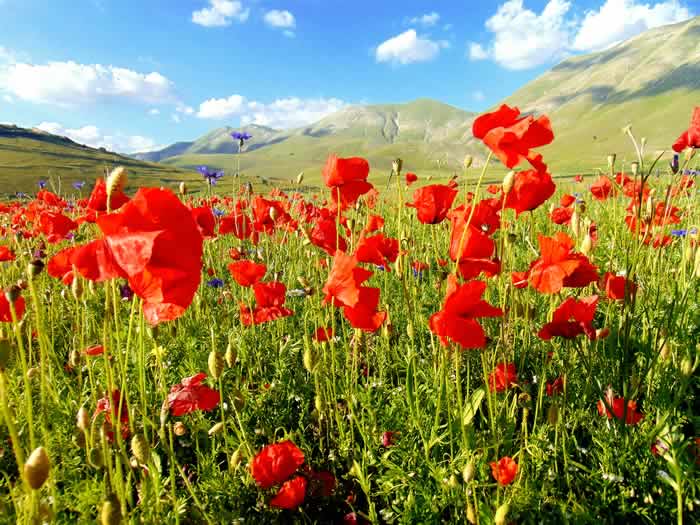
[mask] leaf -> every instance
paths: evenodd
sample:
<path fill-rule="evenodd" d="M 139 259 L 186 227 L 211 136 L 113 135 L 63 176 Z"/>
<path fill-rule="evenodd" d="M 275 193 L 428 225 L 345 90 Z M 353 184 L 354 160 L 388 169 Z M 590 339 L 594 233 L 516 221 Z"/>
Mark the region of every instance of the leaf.
<path fill-rule="evenodd" d="M 463 425 L 466 426 L 470 425 L 481 405 L 485 396 L 485 390 L 482 386 L 472 393 L 468 403 L 464 405 L 463 420 Z"/>

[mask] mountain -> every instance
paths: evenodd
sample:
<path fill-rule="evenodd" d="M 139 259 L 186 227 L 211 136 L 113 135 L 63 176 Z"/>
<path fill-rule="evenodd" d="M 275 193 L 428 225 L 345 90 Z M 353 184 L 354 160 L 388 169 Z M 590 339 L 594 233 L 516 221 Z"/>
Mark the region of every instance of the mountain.
<path fill-rule="evenodd" d="M 550 117 L 556 137 L 554 143 L 542 151 L 553 170 L 579 169 L 584 170 L 604 165 L 607 153 L 617 153 L 619 158 L 633 160 L 634 149 L 629 139 L 620 129 L 630 123 L 637 139 L 647 138 L 646 151 L 650 153 L 669 149 L 680 133 L 687 128 L 693 107 L 700 104 L 700 16 L 685 22 L 654 29 L 604 51 L 568 59 L 514 93 L 505 102 L 528 112 L 545 113 Z"/>
<path fill-rule="evenodd" d="M 37 187 L 37 182 L 41 179 L 51 180 L 57 185 L 59 180 L 64 187 L 76 181 L 85 181 L 89 183 L 97 177 L 103 175 L 117 165 L 124 165 L 129 171 L 129 177 L 134 186 L 141 184 L 175 186 L 181 180 L 195 179 L 196 175 L 167 165 L 145 162 L 107 151 L 103 148 L 96 149 L 81 145 L 65 137 L 54 135 L 38 129 L 28 129 L 15 126 L 0 125 L 0 194 L 12 194 L 18 191 L 34 191 Z"/>

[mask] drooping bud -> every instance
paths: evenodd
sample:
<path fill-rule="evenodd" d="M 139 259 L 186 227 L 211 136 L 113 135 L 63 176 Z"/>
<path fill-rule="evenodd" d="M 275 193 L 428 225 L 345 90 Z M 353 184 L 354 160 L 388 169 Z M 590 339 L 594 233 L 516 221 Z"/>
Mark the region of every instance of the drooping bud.
<path fill-rule="evenodd" d="M 90 418 L 89 414 L 87 410 L 83 405 L 77 412 L 76 421 L 76 425 L 78 429 L 85 433 L 89 431 L 90 425 Z"/>
<path fill-rule="evenodd" d="M 99 469 L 103 468 L 104 464 L 104 457 L 101 449 L 97 447 L 90 448 L 88 455 L 88 460 L 89 464 L 93 466 L 94 468 Z"/>
<path fill-rule="evenodd" d="M 465 466 L 462 472 L 463 481 L 468 484 L 474 479 L 475 473 L 475 467 L 473 461 L 469 461 Z"/>
<path fill-rule="evenodd" d="M 181 196 L 185 196 L 187 193 L 187 187 L 185 182 L 183 181 L 179 183 L 179 192 Z"/>
<path fill-rule="evenodd" d="M 472 166 L 473 162 L 473 156 L 468 154 L 467 154 L 464 159 L 464 160 L 463 164 L 465 169 L 469 169 Z"/>
<path fill-rule="evenodd" d="M 103 502 L 100 509 L 100 525 L 119 525 L 122 519 L 120 503 L 116 495 L 111 493 Z"/>
<path fill-rule="evenodd" d="M 132 453 L 137 460 L 141 464 L 146 464 L 150 455 L 150 448 L 148 443 L 146 439 L 142 434 L 139 433 L 134 435 L 131 441 L 131 449 Z"/>
<path fill-rule="evenodd" d="M 507 517 L 509 510 L 509 503 L 504 503 L 497 509 L 494 520 L 495 525 L 505 525 Z"/>
<path fill-rule="evenodd" d="M 71 292 L 73 296 L 76 300 L 80 300 L 82 298 L 84 291 L 84 287 L 81 279 L 79 275 L 75 274 L 75 276 L 71 284 Z"/>
<path fill-rule="evenodd" d="M 221 433 L 221 432 L 224 428 L 224 423 L 220 421 L 211 427 L 208 432 L 208 435 L 211 436 Z"/>
<path fill-rule="evenodd" d="M 548 407 L 547 414 L 547 420 L 550 425 L 556 426 L 559 418 L 559 410 L 558 405 L 552 404 Z"/>
<path fill-rule="evenodd" d="M 44 447 L 40 446 L 33 451 L 28 458 L 24 466 L 24 476 L 27 482 L 32 489 L 36 490 L 40 489 L 47 479 L 50 471 L 50 460 L 46 450 Z"/>
<path fill-rule="evenodd" d="M 314 373 L 318 361 L 313 351 L 310 346 L 307 346 L 304 351 L 303 356 L 303 364 L 305 369 L 310 373 Z"/>
<path fill-rule="evenodd" d="M 581 253 L 582 253 L 587 256 L 591 253 L 593 246 L 593 241 L 591 235 L 587 232 L 582 242 L 581 247 Z"/>
<path fill-rule="evenodd" d="M 514 185 L 515 179 L 515 172 L 510 170 L 505 176 L 502 183 L 502 189 L 504 194 L 508 194 L 512 189 Z"/>
<path fill-rule="evenodd" d="M 229 368 L 233 367 L 235 363 L 237 358 L 237 354 L 235 349 L 233 348 L 233 344 L 229 341 L 226 351 L 224 355 L 225 361 Z"/>
<path fill-rule="evenodd" d="M 235 450 L 233 454 L 231 456 L 229 462 L 229 467 L 230 471 L 235 471 L 242 461 L 242 455 L 241 451 L 239 446 L 239 448 Z"/>
<path fill-rule="evenodd" d="M 570 220 L 570 224 L 572 232 L 575 238 L 578 238 L 581 232 L 581 218 L 577 209 L 574 209 Z"/>
<path fill-rule="evenodd" d="M 682 376 L 686 378 L 690 377 L 693 373 L 695 367 L 694 364 L 688 356 L 685 356 L 681 362 L 679 369 Z"/>
<path fill-rule="evenodd" d="M 211 376 L 216 380 L 220 378 L 224 370 L 225 366 L 224 356 L 219 352 L 213 350 L 209 353 L 208 360 L 208 368 Z"/>

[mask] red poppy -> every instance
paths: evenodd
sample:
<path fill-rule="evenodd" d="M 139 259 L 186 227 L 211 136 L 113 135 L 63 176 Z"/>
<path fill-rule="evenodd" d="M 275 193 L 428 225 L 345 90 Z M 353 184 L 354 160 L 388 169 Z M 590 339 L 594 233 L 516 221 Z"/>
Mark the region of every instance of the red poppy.
<path fill-rule="evenodd" d="M 9 301 L 4 293 L 0 293 L 0 322 L 11 323 L 13 319 Z M 13 303 L 16 319 L 21 320 L 25 312 L 25 302 L 24 298 L 20 296 Z"/>
<path fill-rule="evenodd" d="M 511 281 L 513 285 L 516 289 L 522 289 L 528 287 L 529 273 L 527 272 L 511 272 Z"/>
<path fill-rule="evenodd" d="M 487 192 L 493 195 L 499 194 L 501 190 L 502 186 L 497 184 L 489 184 L 487 188 Z"/>
<path fill-rule="evenodd" d="M 127 278 L 130 288 L 144 301 L 143 310 L 146 319 L 151 325 L 181 317 L 190 304 L 200 283 L 202 267 L 202 237 L 189 209 L 169 190 L 153 189 L 140 189 L 132 200 L 120 208 L 119 212 L 99 216 L 97 223 L 105 237 L 78 249 L 71 255 L 71 261 L 85 278 L 99 281 L 119 277 Z"/>
<path fill-rule="evenodd" d="M 37 229 L 46 236 L 49 243 L 57 243 L 67 238 L 68 234 L 79 226 L 76 222 L 61 213 L 45 211 L 39 217 Z"/>
<path fill-rule="evenodd" d="M 317 342 L 324 342 L 330 340 L 334 335 L 332 327 L 321 327 L 316 330 L 314 335 L 313 340 Z"/>
<path fill-rule="evenodd" d="M 234 279 L 239 285 L 247 287 L 258 283 L 264 276 L 267 270 L 266 265 L 247 260 L 242 260 L 229 264 L 228 267 L 229 271 Z"/>
<path fill-rule="evenodd" d="M 411 265 L 411 266 L 413 270 L 416 274 L 420 274 L 421 272 L 429 269 L 429 265 L 427 263 L 420 261 L 413 261 Z"/>
<path fill-rule="evenodd" d="M 680 152 L 687 148 L 700 148 L 700 107 L 695 107 L 691 119 L 690 126 L 677 140 L 673 145 L 673 151 Z"/>
<path fill-rule="evenodd" d="M 172 416 L 181 416 L 199 410 L 207 412 L 212 410 L 219 404 L 220 398 L 219 392 L 201 383 L 206 377 L 206 373 L 200 373 L 190 377 L 184 378 L 181 383 L 173 386 L 168 395 L 167 399 L 170 410 Z"/>
<path fill-rule="evenodd" d="M 553 314 L 552 321 L 544 325 L 537 335 L 544 340 L 549 340 L 553 337 L 574 338 L 581 334 L 585 334 L 592 340 L 596 338 L 596 331 L 592 324 L 595 314 L 598 302 L 598 296 L 585 297 L 579 300 L 569 297 L 557 308 Z"/>
<path fill-rule="evenodd" d="M 563 207 L 568 207 L 573 204 L 576 200 L 576 197 L 572 195 L 568 194 L 564 194 L 561 198 L 560 201 L 560 205 Z"/>
<path fill-rule="evenodd" d="M 229 256 L 232 260 L 236 261 L 241 259 L 244 255 L 242 251 L 238 248 L 231 248 L 229 251 Z"/>
<path fill-rule="evenodd" d="M 601 415 L 606 415 L 609 420 L 614 416 L 619 420 L 625 419 L 626 424 L 635 425 L 644 418 L 643 414 L 637 411 L 637 403 L 631 400 L 627 401 L 626 406 L 624 397 L 614 395 L 611 389 L 608 389 L 605 396 L 605 402 L 602 400 L 598 401 L 597 406 L 598 413 Z"/>
<path fill-rule="evenodd" d="M 627 279 L 623 276 L 618 276 L 610 272 L 606 272 L 601 278 L 599 283 L 599 287 L 604 290 L 607 297 L 613 300 L 621 300 L 628 299 L 635 294 L 637 287 L 635 283 Z"/>
<path fill-rule="evenodd" d="M 436 224 L 442 222 L 445 218 L 453 203 L 458 191 L 450 186 L 437 184 L 423 187 L 416 190 L 413 195 L 413 202 L 405 205 L 416 208 L 418 220 L 424 224 Z"/>
<path fill-rule="evenodd" d="M 251 221 L 249 217 L 241 212 L 238 211 L 231 215 L 221 218 L 219 225 L 219 235 L 225 235 L 231 233 L 240 240 L 243 240 L 251 238 L 255 242 L 257 242 L 256 232 L 255 232 Z"/>
<path fill-rule="evenodd" d="M 381 216 L 377 215 L 369 215 L 368 219 L 367 224 L 363 230 L 363 233 L 366 234 L 372 233 L 384 227 L 385 221 Z"/>
<path fill-rule="evenodd" d="M 574 207 L 558 207 L 553 210 L 550 214 L 550 218 L 554 223 L 559 225 L 571 223 L 570 222 L 573 215 Z"/>
<path fill-rule="evenodd" d="M 409 186 L 413 183 L 419 179 L 415 173 L 406 173 L 405 178 L 407 186 Z"/>
<path fill-rule="evenodd" d="M 216 221 L 212 209 L 208 206 L 204 206 L 195 208 L 190 211 L 196 223 L 203 238 L 209 239 L 215 237 L 215 231 Z"/>
<path fill-rule="evenodd" d="M 15 260 L 15 255 L 13 251 L 7 246 L 0 246 L 0 262 L 6 262 Z"/>
<path fill-rule="evenodd" d="M 548 381 L 545 386 L 546 386 L 546 395 L 550 397 L 554 396 L 556 394 L 563 392 L 563 385 L 564 383 L 562 377 L 557 377 L 554 381 L 550 382 Z"/>
<path fill-rule="evenodd" d="M 322 291 L 326 294 L 324 302 L 331 302 L 336 306 L 347 306 L 354 307 L 359 300 L 360 288 L 361 284 L 371 276 L 372 272 L 357 266 L 357 259 L 353 256 L 348 255 L 342 252 L 337 252 L 333 260 L 333 264 L 327 281 Z"/>
<path fill-rule="evenodd" d="M 275 281 L 271 282 L 258 282 L 253 287 L 256 300 L 256 305 L 254 309 L 244 304 L 240 305 L 241 320 L 245 326 L 255 325 L 276 320 L 285 317 L 293 315 L 291 310 L 283 306 L 286 298 L 286 288 L 284 284 L 280 282 Z"/>
<path fill-rule="evenodd" d="M 349 158 L 339 158 L 335 155 L 330 155 L 323 170 L 323 176 L 325 184 L 330 189 L 333 202 L 341 209 L 345 209 L 355 203 L 360 196 L 369 192 L 373 187 L 367 180 L 369 173 L 369 163 L 365 159 L 357 157 Z"/>
<path fill-rule="evenodd" d="M 374 332 L 383 324 L 387 317 L 387 313 L 382 311 L 378 311 L 380 295 L 380 289 L 372 287 L 360 287 L 359 292 L 359 300 L 355 306 L 344 306 L 343 311 L 344 316 L 349 322 L 352 327 L 368 332 Z"/>
<path fill-rule="evenodd" d="M 105 414 L 105 421 L 113 427 L 116 423 L 117 419 L 121 430 L 121 435 L 124 440 L 129 437 L 129 415 L 126 397 L 122 397 L 120 390 L 115 389 L 109 397 L 106 393 L 103 398 L 99 399 L 97 403 L 96 409 L 92 416 L 93 420 L 103 413 Z M 113 441 L 114 433 L 110 430 L 107 434 L 109 441 Z"/>
<path fill-rule="evenodd" d="M 371 263 L 380 266 L 385 266 L 396 261 L 399 250 L 399 240 L 385 237 L 383 233 L 378 234 L 370 237 L 362 237 L 357 246 L 355 254 L 359 262 Z"/>
<path fill-rule="evenodd" d="M 102 178 L 98 178 L 91 194 L 87 202 L 87 209 L 97 212 L 107 212 L 107 192 L 105 180 Z M 121 190 L 117 190 L 112 193 L 110 200 L 110 206 L 111 210 L 116 210 L 120 208 L 129 201 L 129 197 L 124 194 Z"/>
<path fill-rule="evenodd" d="M 481 348 L 486 347 L 486 337 L 483 329 L 476 319 L 483 317 L 502 317 L 502 309 L 491 306 L 481 298 L 486 290 L 486 283 L 482 281 L 470 281 L 458 286 L 456 277 L 452 274 L 448 277 L 448 282 L 445 300 L 442 310 L 432 315 L 429 321 L 431 331 L 438 335 L 443 345 L 447 346 L 450 340 L 460 345 L 462 349 Z"/>
<path fill-rule="evenodd" d="M 615 194 L 614 188 L 611 180 L 606 176 L 600 176 L 591 186 L 590 190 L 594 198 L 601 201 L 606 199 Z"/>
<path fill-rule="evenodd" d="M 268 489 L 287 480 L 304 464 L 305 458 L 304 453 L 291 441 L 287 440 L 279 443 L 271 444 L 266 446 L 255 456 L 251 462 L 250 467 L 251 474 L 259 486 L 264 489 Z"/>
<path fill-rule="evenodd" d="M 504 207 L 515 210 L 517 216 L 526 211 L 532 211 L 549 199 L 554 194 L 556 187 L 550 174 L 545 171 L 528 170 L 526 171 L 521 171 L 515 174 L 513 187 L 504 197 Z"/>
<path fill-rule="evenodd" d="M 89 356 L 93 357 L 98 356 L 104 354 L 104 348 L 101 344 L 97 344 L 86 348 L 82 351 L 83 354 Z"/>
<path fill-rule="evenodd" d="M 579 183 L 583 182 L 584 179 L 582 175 L 576 175 L 574 178 L 574 182 Z"/>
<path fill-rule="evenodd" d="M 37 193 L 36 198 L 39 201 L 41 201 L 50 206 L 53 206 L 59 208 L 63 208 L 66 206 L 66 202 L 53 192 L 43 189 Z"/>
<path fill-rule="evenodd" d="M 510 457 L 507 456 L 502 458 L 498 461 L 489 463 L 494 478 L 500 485 L 504 486 L 512 483 L 516 476 L 518 471 L 518 464 Z"/>
<path fill-rule="evenodd" d="M 347 248 L 347 244 L 344 238 L 338 234 L 337 227 L 337 220 L 332 218 L 322 218 L 317 221 L 310 232 L 309 237 L 311 243 L 325 251 L 328 255 L 333 256 L 337 250 L 345 251 Z"/>
<path fill-rule="evenodd" d="M 527 160 L 537 171 L 544 171 L 546 167 L 542 160 L 542 156 L 529 150 L 549 144 L 554 138 L 549 119 L 545 115 L 535 119 L 534 115 L 521 118 L 519 108 L 512 108 L 504 104 L 497 111 L 485 114 L 475 119 L 472 130 L 474 137 L 481 139 L 506 166 L 512 169 L 522 161 Z"/>
<path fill-rule="evenodd" d="M 384 431 L 382 435 L 381 439 L 383 447 L 388 448 L 395 445 L 395 438 L 399 433 L 395 431 Z"/>
<path fill-rule="evenodd" d="M 307 479 L 302 476 L 296 476 L 296 477 L 285 482 L 279 490 L 276 496 L 271 499 L 270 504 L 273 507 L 289 510 L 293 510 L 303 503 L 306 495 Z"/>
<path fill-rule="evenodd" d="M 550 294 L 559 292 L 563 287 L 583 287 L 598 279 L 597 268 L 590 263 L 586 256 L 573 252 L 574 241 L 562 232 L 557 232 L 554 237 L 538 236 L 541 254 L 540 258 L 533 262 L 529 271 L 529 281 L 531 286 L 542 293 Z"/>
<path fill-rule="evenodd" d="M 310 495 L 313 497 L 328 497 L 332 495 L 336 487 L 337 483 L 335 476 L 330 471 L 315 471 L 311 470 L 308 473 L 311 483 Z"/>
<path fill-rule="evenodd" d="M 491 392 L 503 392 L 512 386 L 517 384 L 518 379 L 515 364 L 513 363 L 507 363 L 503 362 L 496 365 L 494 371 L 489 374 L 488 379 L 489 388 Z"/>

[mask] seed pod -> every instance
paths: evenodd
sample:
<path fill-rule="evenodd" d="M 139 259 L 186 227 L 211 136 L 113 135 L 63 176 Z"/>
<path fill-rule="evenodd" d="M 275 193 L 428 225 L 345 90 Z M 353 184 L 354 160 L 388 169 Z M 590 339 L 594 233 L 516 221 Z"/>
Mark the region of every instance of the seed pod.
<path fill-rule="evenodd" d="M 237 358 L 237 354 L 233 347 L 232 343 L 229 342 L 224 356 L 226 363 L 230 368 L 234 366 Z"/>
<path fill-rule="evenodd" d="M 224 423 L 222 422 L 218 422 L 209 429 L 208 434 L 210 436 L 212 436 L 221 433 L 221 432 L 224 428 Z"/>
<path fill-rule="evenodd" d="M 473 461 L 469 461 L 465 466 L 462 472 L 462 476 L 465 483 L 468 483 L 474 479 L 475 471 L 475 467 Z"/>
<path fill-rule="evenodd" d="M 50 471 L 50 460 L 46 450 L 44 447 L 40 446 L 33 451 L 28 458 L 24 466 L 24 475 L 27 482 L 32 489 L 36 490 L 40 489 L 47 479 Z"/>
<path fill-rule="evenodd" d="M 494 521 L 496 525 L 505 525 L 507 517 L 509 510 L 509 503 L 504 503 L 498 508 L 496 512 Z"/>
<path fill-rule="evenodd" d="M 115 494 L 110 494 L 103 502 L 100 509 L 100 525 L 119 525 L 122 520 L 120 502 Z"/>
<path fill-rule="evenodd" d="M 131 449 L 132 453 L 137 460 L 141 464 L 146 464 L 148 460 L 150 453 L 150 447 L 148 442 L 142 434 L 139 433 L 134 435 L 131 441 Z"/>
<path fill-rule="evenodd" d="M 209 353 L 208 360 L 208 366 L 210 374 L 217 381 L 221 376 L 224 370 L 225 366 L 224 356 L 219 352 L 213 350 Z"/>
<path fill-rule="evenodd" d="M 515 172 L 510 170 L 505 176 L 502 183 L 502 189 L 504 194 L 508 194 L 512 189 L 514 185 L 515 179 Z"/>

